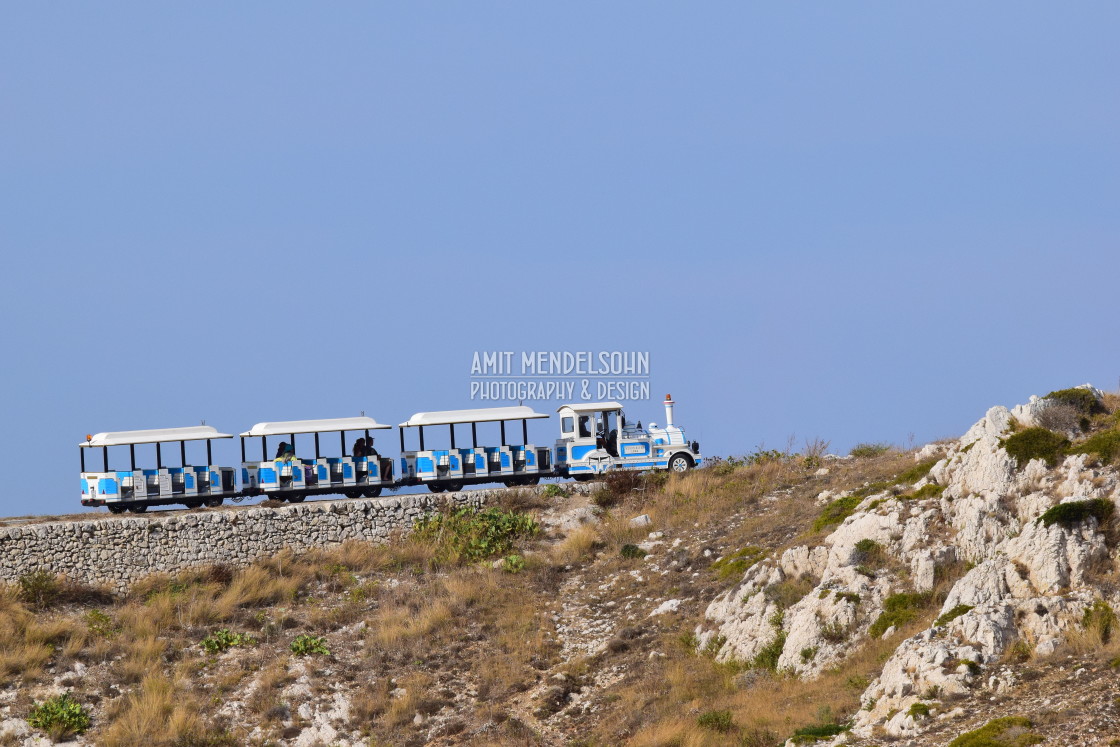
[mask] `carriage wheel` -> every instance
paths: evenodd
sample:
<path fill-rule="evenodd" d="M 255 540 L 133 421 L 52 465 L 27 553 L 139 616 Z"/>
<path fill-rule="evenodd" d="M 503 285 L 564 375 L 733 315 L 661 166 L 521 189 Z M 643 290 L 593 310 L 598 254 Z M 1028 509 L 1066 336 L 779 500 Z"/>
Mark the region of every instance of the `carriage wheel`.
<path fill-rule="evenodd" d="M 127 507 L 122 505 L 113 503 L 110 503 L 105 505 L 111 513 L 115 514 L 119 514 L 124 513 L 127 509 Z"/>
<path fill-rule="evenodd" d="M 435 483 L 427 483 L 428 490 L 433 493 L 440 493 L 444 492 L 445 488 L 443 485 Z"/>
<path fill-rule="evenodd" d="M 128 509 L 130 512 L 139 514 L 147 511 L 148 506 L 144 504 L 129 506 Z"/>
<path fill-rule="evenodd" d="M 205 500 L 205 506 L 213 508 L 219 507 L 224 503 L 224 498 L 220 497 L 213 497 Z"/>
<path fill-rule="evenodd" d="M 370 498 L 375 498 L 381 495 L 382 490 L 382 486 L 376 486 L 374 487 L 366 488 L 363 492 L 363 496 Z"/>

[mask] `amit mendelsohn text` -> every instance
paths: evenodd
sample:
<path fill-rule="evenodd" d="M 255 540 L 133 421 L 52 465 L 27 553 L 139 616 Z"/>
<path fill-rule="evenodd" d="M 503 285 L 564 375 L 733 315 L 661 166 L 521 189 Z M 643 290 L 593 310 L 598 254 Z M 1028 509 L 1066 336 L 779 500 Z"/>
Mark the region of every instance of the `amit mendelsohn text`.
<path fill-rule="evenodd" d="M 522 352 L 515 359 L 515 352 L 508 351 L 475 352 L 472 360 L 471 376 L 624 376 L 649 377 L 649 352 L 628 351 L 576 352 L 546 351 L 534 351 Z M 520 370 L 515 370 L 515 363 L 519 359 Z"/>

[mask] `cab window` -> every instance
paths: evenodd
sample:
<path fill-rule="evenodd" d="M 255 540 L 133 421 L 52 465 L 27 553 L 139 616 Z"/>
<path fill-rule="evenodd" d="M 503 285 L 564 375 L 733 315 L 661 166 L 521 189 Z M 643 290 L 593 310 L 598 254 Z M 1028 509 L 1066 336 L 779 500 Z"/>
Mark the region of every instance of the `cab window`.
<path fill-rule="evenodd" d="M 587 438 L 591 437 L 590 415 L 581 415 L 579 418 L 579 436 L 582 438 Z"/>
<path fill-rule="evenodd" d="M 571 433 L 574 429 L 574 419 L 571 417 L 563 417 L 562 420 L 562 432 L 566 434 Z"/>

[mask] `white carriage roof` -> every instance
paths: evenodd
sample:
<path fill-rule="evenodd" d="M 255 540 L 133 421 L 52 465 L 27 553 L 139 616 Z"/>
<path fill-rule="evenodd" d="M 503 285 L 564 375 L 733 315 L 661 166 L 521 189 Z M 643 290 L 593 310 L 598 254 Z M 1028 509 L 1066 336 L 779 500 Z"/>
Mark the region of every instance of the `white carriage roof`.
<path fill-rule="evenodd" d="M 569 410 L 577 413 L 605 411 L 609 410 L 622 409 L 624 405 L 615 401 L 606 401 L 608 402 L 588 403 L 572 403 L 563 405 L 556 411 L 559 412 Z"/>
<path fill-rule="evenodd" d="M 408 421 L 401 423 L 399 427 L 446 425 L 475 422 L 493 422 L 498 421 L 548 418 L 550 415 L 534 412 L 530 406 L 501 407 L 416 413 Z"/>
<path fill-rule="evenodd" d="M 255 424 L 251 429 L 238 435 L 247 437 L 345 431 L 359 431 L 391 428 L 393 426 L 377 423 L 372 417 L 358 417 L 311 420 L 301 420 L 277 422 L 264 422 Z"/>
<path fill-rule="evenodd" d="M 104 447 L 108 446 L 153 443 L 232 438 L 231 434 L 220 433 L 213 427 L 200 425 L 187 427 L 114 432 L 103 432 L 92 436 L 89 440 L 81 442 L 78 446 L 85 447 Z"/>

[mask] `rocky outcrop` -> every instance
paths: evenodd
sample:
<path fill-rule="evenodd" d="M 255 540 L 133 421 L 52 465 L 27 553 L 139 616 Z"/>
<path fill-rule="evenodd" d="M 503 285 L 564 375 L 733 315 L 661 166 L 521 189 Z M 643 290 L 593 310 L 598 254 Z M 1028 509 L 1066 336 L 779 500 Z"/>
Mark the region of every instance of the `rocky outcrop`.
<path fill-rule="evenodd" d="M 914 702 L 949 700 L 981 687 L 997 691 L 1010 686 L 1005 669 L 996 666 L 1012 644 L 1043 656 L 1054 652 L 1080 625 L 1086 609 L 1102 598 L 1116 606 L 1108 588 L 1094 582 L 1094 571 L 1112 567 L 1117 559 L 1093 517 L 1068 525 L 1040 522 L 1043 512 L 1062 501 L 1120 500 L 1120 481 L 1114 469 L 1094 467 L 1085 455 L 1070 456 L 1052 470 L 1041 459 L 1020 465 L 1000 444 L 1014 426 L 1034 426 L 1052 401 L 1035 397 L 1016 408 L 993 407 L 955 443 L 929 445 L 916 454 L 918 460 L 938 459 L 926 476 L 912 485 L 900 484 L 864 498 L 852 513 L 817 546 L 793 547 L 750 568 L 736 586 L 712 601 L 697 633 L 703 645 L 719 645 L 718 658 L 750 661 L 768 647 L 781 647 L 776 668 L 811 678 L 864 643 L 872 632 L 886 639 L 897 634 L 888 614 L 876 625 L 892 595 L 919 595 L 934 589 L 944 568 L 966 570 L 948 590 L 936 624 L 900 642 L 879 676 L 862 695 L 863 708 L 854 717 L 852 734 L 866 738 L 879 731 L 898 737 L 916 734 L 923 725 L 907 711 Z M 808 593 L 782 609 L 777 591 L 797 578 Z M 873 547 L 883 561 L 877 569 L 867 569 L 861 548 Z M 827 493 L 820 500 L 824 504 L 839 497 Z"/>

